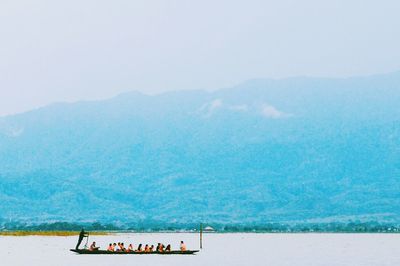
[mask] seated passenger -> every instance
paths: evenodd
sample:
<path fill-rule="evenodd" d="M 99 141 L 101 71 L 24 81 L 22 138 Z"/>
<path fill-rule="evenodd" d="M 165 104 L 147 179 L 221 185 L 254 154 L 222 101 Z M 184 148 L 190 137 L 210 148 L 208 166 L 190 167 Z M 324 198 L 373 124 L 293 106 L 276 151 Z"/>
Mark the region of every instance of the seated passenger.
<path fill-rule="evenodd" d="M 116 243 L 113 243 L 113 250 L 114 252 L 118 251 L 118 248 Z"/>
<path fill-rule="evenodd" d="M 149 252 L 150 251 L 149 246 L 150 245 L 146 244 L 144 250 L 144 252 Z"/>
<path fill-rule="evenodd" d="M 99 247 L 96 247 L 96 242 L 93 242 L 90 246 L 89 250 L 91 251 L 95 251 L 99 249 Z"/>
<path fill-rule="evenodd" d="M 183 241 L 181 241 L 180 248 L 181 251 L 186 251 L 186 246 Z"/>
<path fill-rule="evenodd" d="M 136 252 L 142 252 L 142 244 L 139 244 L 137 249 Z"/>
<path fill-rule="evenodd" d="M 166 247 L 162 244 L 160 244 L 159 251 L 160 252 L 164 252 L 164 247 Z"/>
<path fill-rule="evenodd" d="M 128 252 L 132 252 L 133 250 L 133 245 L 131 244 L 129 244 L 127 251 Z"/>
<path fill-rule="evenodd" d="M 165 250 L 165 252 L 170 252 L 171 250 L 171 246 L 172 245 L 168 244 Z"/>
<path fill-rule="evenodd" d="M 107 251 L 112 251 L 110 252 L 114 251 L 114 248 L 111 242 L 108 247 Z"/>
<path fill-rule="evenodd" d="M 119 241 L 118 243 L 115 250 L 117 252 L 121 251 L 121 244 Z"/>
<path fill-rule="evenodd" d="M 154 245 L 151 245 L 150 249 L 149 247 L 149 252 L 153 252 L 154 250 Z"/>
<path fill-rule="evenodd" d="M 124 247 L 124 243 L 121 243 L 121 250 L 122 252 L 126 252 L 126 248 Z"/>

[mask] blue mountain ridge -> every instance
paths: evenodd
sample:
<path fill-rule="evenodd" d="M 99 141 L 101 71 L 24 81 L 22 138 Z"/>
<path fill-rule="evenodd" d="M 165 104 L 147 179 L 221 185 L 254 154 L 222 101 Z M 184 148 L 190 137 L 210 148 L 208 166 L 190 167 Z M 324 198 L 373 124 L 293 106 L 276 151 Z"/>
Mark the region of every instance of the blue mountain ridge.
<path fill-rule="evenodd" d="M 211 223 L 253 225 L 275 222 L 290 223 L 360 221 L 400 223 L 400 81 L 400 72 L 389 74 L 341 79 L 295 78 L 276 80 L 251 80 L 233 87 L 210 92 L 202 91 L 179 91 L 150 96 L 135 92 L 123 94 L 108 100 L 71 103 L 59 103 L 25 113 L 0 118 L 0 221 L 39 223 L 59 221 L 73 222 L 90 221 L 121 224 L 151 221 L 185 224 L 201 221 Z"/>

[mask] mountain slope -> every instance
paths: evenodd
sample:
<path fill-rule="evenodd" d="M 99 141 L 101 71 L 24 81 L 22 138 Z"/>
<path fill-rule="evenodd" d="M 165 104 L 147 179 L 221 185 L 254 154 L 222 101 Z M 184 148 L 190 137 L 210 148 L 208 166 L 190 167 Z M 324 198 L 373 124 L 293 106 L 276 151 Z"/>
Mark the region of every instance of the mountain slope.
<path fill-rule="evenodd" d="M 34 222 L 59 221 L 91 221 L 126 223 L 152 221 L 186 223 L 201 221 L 229 224 L 261 224 L 269 222 L 358 219 L 372 221 L 400 222 L 400 143 L 400 72 L 386 75 L 345 79 L 296 78 L 281 80 L 252 80 L 231 88 L 213 92 L 195 91 L 184 91 L 148 96 L 137 93 L 128 93 L 106 101 L 57 104 L 22 114 L 0 118 L 0 201 L 0 217 L 5 220 Z"/>

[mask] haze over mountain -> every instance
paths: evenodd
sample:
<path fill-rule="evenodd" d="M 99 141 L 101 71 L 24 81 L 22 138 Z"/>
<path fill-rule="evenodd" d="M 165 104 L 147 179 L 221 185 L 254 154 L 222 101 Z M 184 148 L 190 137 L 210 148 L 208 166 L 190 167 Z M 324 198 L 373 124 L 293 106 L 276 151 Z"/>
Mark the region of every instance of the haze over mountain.
<path fill-rule="evenodd" d="M 109 100 L 68 104 L 59 103 L 25 113 L 0 118 L 0 217 L 4 221 L 42 222 L 59 221 L 77 222 L 92 221 L 121 224 L 151 221 L 183 224 L 203 221 L 211 223 L 255 225 L 271 222 L 345 221 L 354 220 L 399 223 L 400 219 L 400 82 L 400 72 L 390 74 L 343 79 L 297 78 L 278 80 L 261 79 L 248 81 L 235 87 L 212 92 L 198 91 L 178 91 L 149 96 L 134 92 L 123 94 Z"/>

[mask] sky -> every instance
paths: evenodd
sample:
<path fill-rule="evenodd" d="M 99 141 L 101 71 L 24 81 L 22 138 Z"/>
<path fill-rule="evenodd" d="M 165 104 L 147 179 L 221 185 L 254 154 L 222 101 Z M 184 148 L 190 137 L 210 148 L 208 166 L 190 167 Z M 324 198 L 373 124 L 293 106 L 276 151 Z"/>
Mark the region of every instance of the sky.
<path fill-rule="evenodd" d="M 171 90 L 196 89 L 211 90 L 231 86 L 253 78 L 281 78 L 297 76 L 342 77 L 392 72 L 400 70 L 400 1 L 396 0 L 275 0 L 248 0 L 244 1 L 226 0 L 204 0 L 200 1 L 178 0 L 148 0 L 144 1 L 122 0 L 105 1 L 97 0 L 76 1 L 12 0 L 0 0 L 0 116 L 22 112 L 55 102 L 105 99 L 126 91 L 134 90 L 149 94 L 153 94 Z"/>

